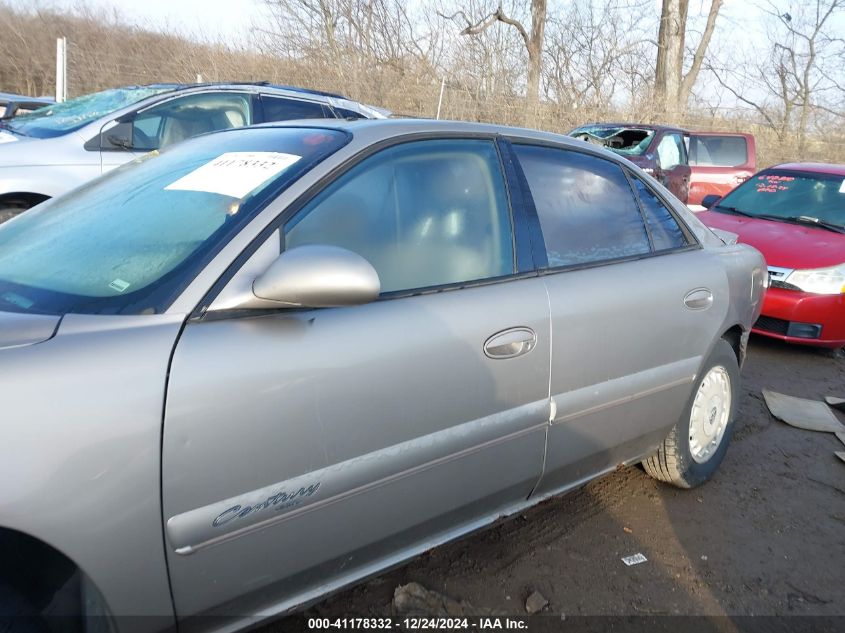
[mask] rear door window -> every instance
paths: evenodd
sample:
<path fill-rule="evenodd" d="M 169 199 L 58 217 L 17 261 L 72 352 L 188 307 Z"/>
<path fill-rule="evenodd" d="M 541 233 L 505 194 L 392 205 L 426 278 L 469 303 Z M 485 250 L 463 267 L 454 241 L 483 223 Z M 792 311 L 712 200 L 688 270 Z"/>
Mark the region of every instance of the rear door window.
<path fill-rule="evenodd" d="M 639 207 L 626 177 L 621 168 L 613 162 L 582 153 L 550 147 L 516 144 L 514 148 L 524 171 L 538 213 L 550 268 L 620 259 L 649 253 L 651 249 Z"/>
<path fill-rule="evenodd" d="M 261 99 L 264 111 L 264 121 L 277 121 L 320 118 L 333 118 L 331 111 L 321 103 L 303 100 L 262 95 Z"/>
<path fill-rule="evenodd" d="M 631 178 L 635 188 L 648 225 L 655 251 L 661 251 L 682 248 L 688 245 L 687 239 L 678 222 L 663 202 L 642 180 L 632 174 Z"/>
<path fill-rule="evenodd" d="M 746 165 L 748 161 L 748 148 L 746 138 L 741 136 L 690 135 L 689 144 L 689 164 L 695 166 L 737 167 Z"/>

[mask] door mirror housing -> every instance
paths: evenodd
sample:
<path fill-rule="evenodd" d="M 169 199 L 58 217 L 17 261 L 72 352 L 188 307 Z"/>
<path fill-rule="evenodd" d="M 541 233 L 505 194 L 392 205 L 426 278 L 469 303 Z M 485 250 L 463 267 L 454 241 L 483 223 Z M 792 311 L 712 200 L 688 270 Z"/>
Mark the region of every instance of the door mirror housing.
<path fill-rule="evenodd" d="M 709 194 L 704 196 L 701 203 L 704 208 L 708 209 L 714 206 L 722 197 L 717 194 Z"/>
<path fill-rule="evenodd" d="M 86 150 L 93 151 L 104 151 L 127 150 L 132 149 L 133 145 L 133 124 L 131 120 L 116 120 L 112 126 L 105 128 L 96 136 L 88 141 L 84 146 Z"/>
<path fill-rule="evenodd" d="M 349 306 L 367 303 L 376 299 L 380 292 L 380 282 L 377 272 L 367 260 L 352 251 L 334 246 L 322 245 L 305 245 L 283 252 L 264 272 L 254 279 L 250 293 L 229 309 L 247 309 L 298 308 L 303 307 L 316 308 Z"/>

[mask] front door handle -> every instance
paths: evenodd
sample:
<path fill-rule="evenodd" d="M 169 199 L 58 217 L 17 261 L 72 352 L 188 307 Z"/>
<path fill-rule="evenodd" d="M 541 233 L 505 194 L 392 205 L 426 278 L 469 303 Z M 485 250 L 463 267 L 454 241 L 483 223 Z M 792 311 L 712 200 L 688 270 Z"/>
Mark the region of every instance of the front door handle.
<path fill-rule="evenodd" d="M 687 293 L 684 298 L 684 303 L 687 308 L 694 310 L 701 310 L 709 308 L 712 304 L 714 299 L 713 294 L 708 288 L 698 288 Z"/>
<path fill-rule="evenodd" d="M 495 334 L 488 338 L 484 345 L 484 351 L 485 355 L 492 359 L 502 359 L 513 358 L 528 353 L 536 346 L 537 338 L 536 333 L 528 327 L 514 327 L 502 331 Z"/>

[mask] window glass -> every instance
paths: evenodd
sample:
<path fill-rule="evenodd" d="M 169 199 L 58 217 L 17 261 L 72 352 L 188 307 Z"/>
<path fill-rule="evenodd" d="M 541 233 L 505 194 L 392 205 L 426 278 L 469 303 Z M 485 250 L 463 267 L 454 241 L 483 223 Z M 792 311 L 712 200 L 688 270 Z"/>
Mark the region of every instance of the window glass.
<path fill-rule="evenodd" d="M 173 86 L 162 85 L 112 89 L 82 96 L 36 110 L 29 114 L 18 116 L 6 123 L 12 130 L 28 136 L 47 138 L 58 136 L 76 130 L 97 119 L 122 108 L 157 94 L 173 90 Z"/>
<path fill-rule="evenodd" d="M 383 293 L 510 275 L 514 270 L 511 226 L 505 187 L 494 142 L 482 140 L 431 140 L 404 144 L 384 150 L 355 167 L 326 189 L 294 218 L 286 228 L 285 249 L 308 244 L 325 244 L 339 246 L 360 254 L 370 262 L 379 274 Z"/>
<path fill-rule="evenodd" d="M 550 267 L 566 266 L 627 257 L 650 252 L 649 242 L 639 209 L 627 180 L 620 167 L 609 161 L 576 152 L 529 145 L 516 145 L 515 149 L 529 184 L 542 228 Z"/>
<path fill-rule="evenodd" d="M 163 311 L 216 252 L 270 200 L 309 169 L 347 142 L 349 137 L 343 132 L 302 128 L 246 129 L 190 140 L 159 156 L 147 155 L 0 225 L 0 310 L 57 314 L 76 313 L 112 313 L 135 314 Z"/>
<path fill-rule="evenodd" d="M 748 162 L 747 149 L 747 142 L 744 137 L 732 136 L 690 136 L 689 164 L 699 166 L 718 166 L 731 167 L 744 165 Z"/>
<path fill-rule="evenodd" d="M 273 97 L 263 95 L 261 96 L 264 113 L 265 121 L 279 121 L 299 119 L 322 118 L 327 118 L 328 115 L 321 104 L 302 100 Z"/>
<path fill-rule="evenodd" d="M 194 136 L 205 133 L 230 128 L 241 127 L 252 123 L 249 95 L 234 93 L 204 93 L 174 99 L 148 109 L 138 114 L 134 120 L 132 143 L 134 149 L 143 150 L 160 149 Z"/>
<path fill-rule="evenodd" d="M 759 173 L 726 195 L 712 210 L 729 212 L 733 210 L 752 215 L 765 215 L 767 219 L 789 219 L 798 216 L 814 218 L 840 226 L 845 226 L 845 181 L 841 175 L 774 169 L 770 169 Z"/>
<path fill-rule="evenodd" d="M 681 135 L 675 134 L 668 134 L 662 138 L 657 148 L 658 163 L 660 168 L 665 170 L 670 169 L 684 162 L 685 158 L 684 144 Z"/>
<path fill-rule="evenodd" d="M 649 226 L 655 251 L 660 251 L 669 249 L 680 248 L 687 245 L 687 241 L 683 231 L 668 209 L 656 195 L 638 177 L 631 175 Z"/>

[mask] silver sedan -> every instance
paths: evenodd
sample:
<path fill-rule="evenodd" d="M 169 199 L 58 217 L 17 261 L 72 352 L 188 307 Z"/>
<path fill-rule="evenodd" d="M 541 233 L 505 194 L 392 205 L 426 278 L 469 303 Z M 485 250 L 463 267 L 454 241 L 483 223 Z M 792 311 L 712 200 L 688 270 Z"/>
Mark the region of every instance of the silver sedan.
<path fill-rule="evenodd" d="M 0 610 L 10 603 L 35 619 L 59 605 L 69 614 L 107 614 L 121 630 L 158 629 L 201 615 L 225 614 L 227 619 L 195 618 L 197 626 L 237 626 L 285 612 L 627 463 L 642 462 L 648 474 L 686 489 L 708 480 L 725 455 L 737 410 L 741 366 L 749 331 L 759 313 L 767 276 L 759 252 L 713 234 L 652 178 L 612 153 L 557 135 L 491 126 L 425 120 L 304 122 L 233 130 L 192 139 L 154 157 L 143 158 L 0 225 L 0 400 L 3 404 L 0 504 L 0 556 Z"/>

